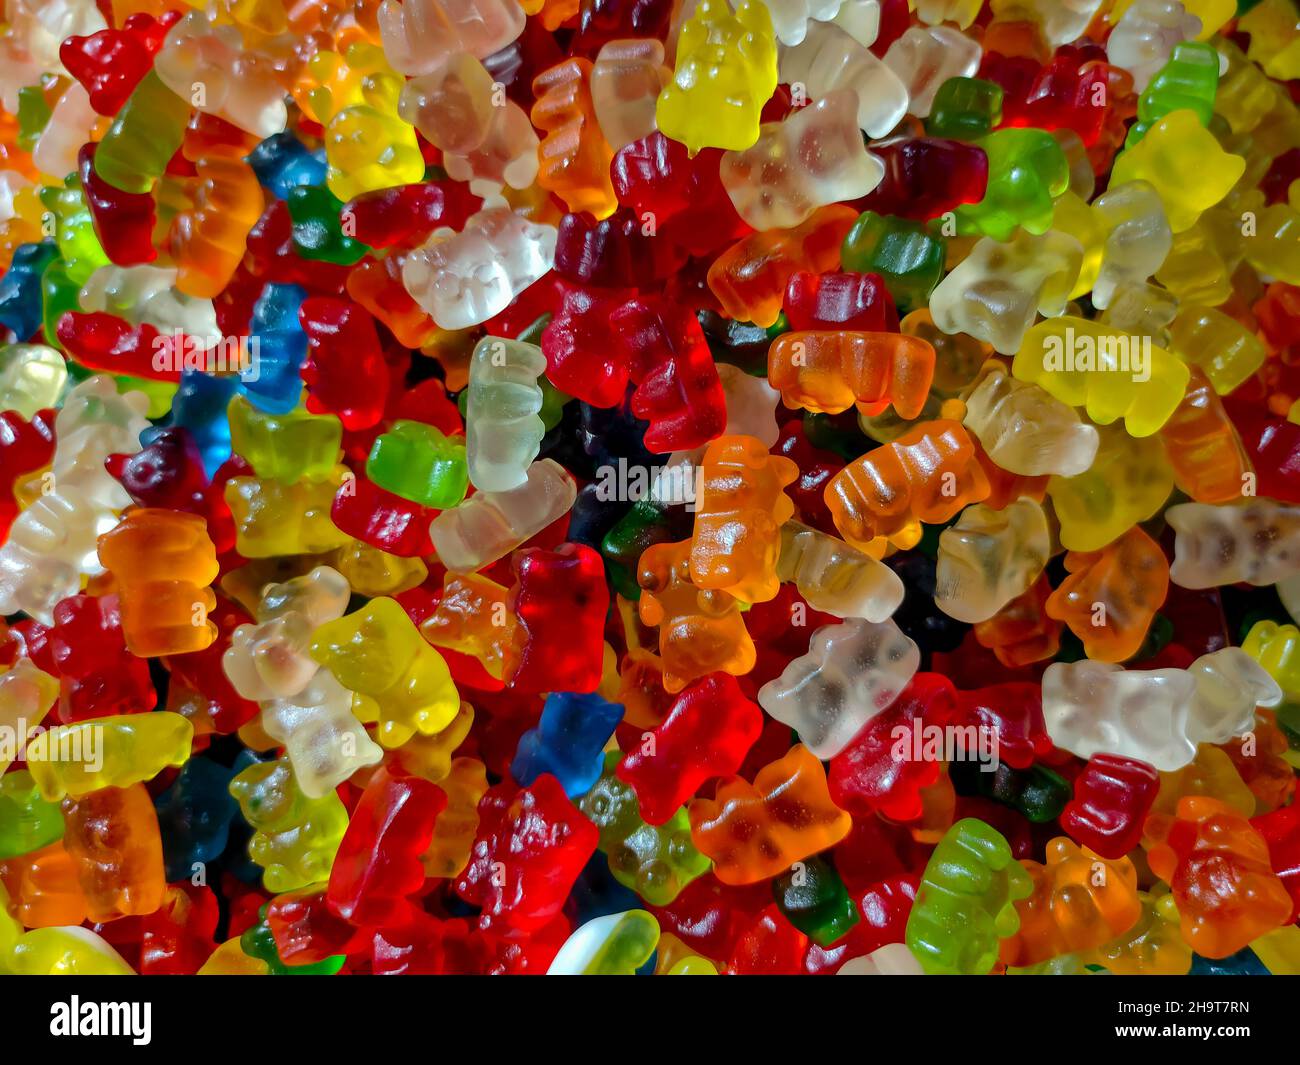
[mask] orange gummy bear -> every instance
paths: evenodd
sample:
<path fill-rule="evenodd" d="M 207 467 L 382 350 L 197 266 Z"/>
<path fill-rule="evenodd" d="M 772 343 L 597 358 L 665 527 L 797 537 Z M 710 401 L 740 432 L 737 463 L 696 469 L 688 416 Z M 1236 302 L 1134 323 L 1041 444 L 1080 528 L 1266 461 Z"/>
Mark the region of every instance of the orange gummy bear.
<path fill-rule="evenodd" d="M 1059 649 L 1063 624 L 1045 613 L 1044 606 L 1052 590 L 1048 579 L 1044 574 L 1027 591 L 1009 601 L 992 617 L 973 626 L 976 642 L 992 651 L 1000 663 L 1010 668 L 1016 668 L 1053 658 Z"/>
<path fill-rule="evenodd" d="M 118 525 L 98 539 L 99 560 L 114 578 L 120 598 L 123 633 L 128 649 L 138 657 L 180 654 L 203 650 L 218 636 L 216 626 L 207 619 L 217 602 L 210 586 L 219 571 L 214 546 L 208 535 L 206 520 L 198 515 L 158 508 L 139 508 L 128 511 Z"/>
<path fill-rule="evenodd" d="M 989 493 L 989 482 L 977 459 L 975 444 L 965 429 L 956 421 L 941 419 L 921 423 L 895 441 L 872 450 L 845 466 L 827 485 L 823 494 L 837 528 L 848 542 L 862 549 L 882 535 L 901 549 L 911 548 L 920 540 L 922 523 L 943 524 L 969 503 L 982 501 Z"/>
<path fill-rule="evenodd" d="M 690 577 L 691 540 L 654 545 L 644 551 L 639 562 L 638 581 L 644 591 L 637 605 L 642 623 L 658 627 L 664 687 L 669 693 L 680 691 L 688 682 L 718 670 L 739 676 L 749 672 L 756 662 L 756 650 L 746 628 L 736 599 L 727 592 L 698 588 Z"/>
<path fill-rule="evenodd" d="M 798 227 L 750 234 L 722 252 L 707 271 L 707 284 L 729 317 L 767 328 L 776 322 L 781 310 L 788 282 L 795 272 L 805 270 L 819 274 L 838 269 L 841 244 L 859 214 L 845 205 L 834 204 L 820 208 Z"/>
<path fill-rule="evenodd" d="M 1045 608 L 1048 616 L 1064 622 L 1082 642 L 1088 659 L 1118 664 L 1134 655 L 1140 649 L 1154 616 L 1166 598 L 1169 585 L 1169 564 L 1160 546 L 1138 526 L 1134 526 L 1099 552 L 1067 552 L 1064 561 L 1068 576 L 1046 601 Z"/>
<path fill-rule="evenodd" d="M 1251 472 L 1251 464 L 1232 421 L 1210 382 L 1201 369 L 1191 365 L 1189 379 L 1183 399 L 1159 432 L 1177 487 L 1195 501 L 1208 504 L 1232 502 L 1241 498 L 1246 475 Z"/>
<path fill-rule="evenodd" d="M 539 147 L 538 185 L 559 197 L 572 213 L 589 212 L 598 219 L 606 218 L 619 207 L 610 176 L 613 153 L 600 130 L 590 89 L 593 64 L 585 58 L 570 58 L 544 71 L 533 80 L 532 88 L 536 100 L 529 114 L 532 124 L 547 134 Z"/>
<path fill-rule="evenodd" d="M 714 874 L 723 884 L 742 885 L 764 881 L 789 868 L 792 864 L 835 845 L 849 833 L 853 818 L 831 801 L 824 766 L 806 747 L 797 743 L 780 759 L 759 769 L 752 784 L 737 776 L 718 784 L 715 799 L 696 798 L 689 803 L 692 838 L 698 850 L 714 861 Z"/>
<path fill-rule="evenodd" d="M 768 384 L 780 391 L 784 405 L 789 408 L 801 408 L 818 413 L 839 413 L 853 406 L 865 416 L 877 416 L 892 405 L 899 418 L 910 420 L 920 417 L 934 378 L 936 356 L 934 347 L 922 338 L 897 333 L 808 331 L 784 333 L 773 342 L 768 353 Z"/>
<path fill-rule="evenodd" d="M 1236 952 L 1260 936 L 1286 923 L 1292 904 L 1283 882 L 1272 871 L 1267 842 L 1242 814 L 1218 799 L 1188 795 L 1179 800 L 1175 815 L 1155 813 L 1147 817 L 1142 844 L 1153 873 L 1170 886 L 1179 912 L 1182 937 L 1199 956 L 1220 959 Z"/>
<path fill-rule="evenodd" d="M 77 867 L 61 839 L 37 850 L 0 861 L 0 881 L 9 895 L 14 915 L 25 928 L 72 926 L 80 925 L 87 917 L 86 900 L 77 876 Z"/>
<path fill-rule="evenodd" d="M 783 456 L 771 454 L 763 443 L 752 436 L 721 436 L 707 447 L 701 465 L 701 490 L 694 525 L 689 565 L 692 582 L 699 588 L 724 591 L 747 603 L 765 602 L 777 596 L 780 584 L 776 571 L 781 542 L 780 527 L 793 516 L 794 504 L 782 490 L 799 476 L 798 464 Z"/>
<path fill-rule="evenodd" d="M 1046 845 L 1046 865 L 1028 859 L 1021 862 L 1033 882 L 1033 893 L 1015 903 L 1020 922 L 1018 933 L 1001 941 L 1000 957 L 1008 966 L 1025 967 L 1065 954 L 1096 949 L 1133 927 L 1143 914 L 1137 886 L 1137 871 L 1128 857 L 1107 860 L 1065 837 L 1056 837 Z"/>
<path fill-rule="evenodd" d="M 79 797 L 66 797 L 61 805 L 66 824 L 65 843 L 76 867 L 78 879 L 86 900 L 87 915 L 91 921 L 112 921 L 124 916 L 152 914 L 161 906 L 166 888 L 160 831 L 152 800 L 143 783 L 124 788 L 104 788 Z"/>

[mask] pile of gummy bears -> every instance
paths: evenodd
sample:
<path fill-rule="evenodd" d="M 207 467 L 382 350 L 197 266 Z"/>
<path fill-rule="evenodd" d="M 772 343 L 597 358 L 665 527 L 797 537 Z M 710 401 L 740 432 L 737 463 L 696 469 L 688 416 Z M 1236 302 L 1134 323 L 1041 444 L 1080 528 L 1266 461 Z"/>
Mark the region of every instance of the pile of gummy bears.
<path fill-rule="evenodd" d="M 0 973 L 941 974 L 1300 973 L 1300 106 L 1300 16 L 1293 0 L 738 0 L 57 0 L 7 0 L 0 44 L 0 695 Z"/>

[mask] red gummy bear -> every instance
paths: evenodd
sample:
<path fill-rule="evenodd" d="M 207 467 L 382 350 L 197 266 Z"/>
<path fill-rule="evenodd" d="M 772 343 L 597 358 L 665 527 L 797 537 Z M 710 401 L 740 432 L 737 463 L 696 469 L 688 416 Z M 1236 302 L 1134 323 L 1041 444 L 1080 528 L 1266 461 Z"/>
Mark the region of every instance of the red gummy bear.
<path fill-rule="evenodd" d="M 510 687 L 520 692 L 593 692 L 600 684 L 603 668 L 605 619 L 609 608 L 609 594 L 602 557 L 586 545 L 563 543 L 554 550 L 527 548 L 515 552 L 511 564 L 517 580 L 510 601 L 518 622 L 514 633 L 513 670 L 509 677 Z"/>
<path fill-rule="evenodd" d="M 1104 858 L 1119 859 L 1135 848 L 1141 840 L 1144 823 L 1159 790 L 1160 778 L 1155 768 L 1144 762 L 1112 754 L 1100 753 L 1092 756 L 1073 784 L 1073 797 L 1061 814 L 1060 825 L 1072 839 Z"/>
<path fill-rule="evenodd" d="M 667 822 L 707 779 L 735 774 L 762 731 L 763 717 L 759 706 L 744 696 L 736 679 L 727 673 L 712 673 L 686 686 L 678 695 L 663 723 L 645 735 L 641 745 L 629 750 L 616 769 L 616 775 L 636 791 L 642 816 L 648 824 L 661 825 Z"/>
<path fill-rule="evenodd" d="M 421 777 L 393 775 L 385 766 L 376 770 L 354 810 L 332 866 L 326 898 L 331 912 L 358 926 L 385 926 L 399 924 L 411 917 L 414 908 L 408 897 L 423 888 L 426 876 L 420 859 L 429 846 L 438 814 L 448 801 L 443 790 Z"/>
<path fill-rule="evenodd" d="M 466 901 L 481 908 L 480 927 L 485 930 L 500 928 L 529 934 L 541 928 L 558 915 L 579 875 L 596 849 L 600 832 L 572 805 L 556 777 L 544 773 L 528 788 L 515 792 L 505 783 L 488 790 L 478 806 L 480 824 L 466 868 L 455 882 L 455 891 Z"/>

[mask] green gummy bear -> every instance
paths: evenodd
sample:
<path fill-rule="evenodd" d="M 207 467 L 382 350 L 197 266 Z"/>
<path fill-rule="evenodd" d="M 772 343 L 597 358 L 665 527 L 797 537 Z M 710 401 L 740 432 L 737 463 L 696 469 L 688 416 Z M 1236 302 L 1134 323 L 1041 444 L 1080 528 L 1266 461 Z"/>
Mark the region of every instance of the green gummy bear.
<path fill-rule="evenodd" d="M 778 907 L 792 925 L 822 947 L 828 947 L 849 932 L 859 921 L 858 908 L 832 864 L 819 856 L 811 856 L 773 880 L 773 893 Z"/>
<path fill-rule="evenodd" d="M 1290 750 L 1300 750 L 1300 703 L 1285 701 L 1278 706 L 1274 711 L 1277 723 L 1287 740 Z"/>
<path fill-rule="evenodd" d="M 191 114 L 191 103 L 172 91 L 151 69 L 140 81 L 118 113 L 99 145 L 94 158 L 94 168 L 97 175 L 107 183 L 125 192 L 140 194 L 150 192 L 182 145 Z"/>
<path fill-rule="evenodd" d="M 959 234 L 982 234 L 1004 242 L 1009 240 L 1018 226 L 1034 234 L 1042 234 L 1051 227 L 1055 202 L 1069 187 L 1069 165 L 1062 147 L 1049 132 L 1033 128 L 1004 128 L 991 133 L 977 142 L 988 155 L 989 177 L 985 197 L 979 203 L 960 205 L 955 212 Z"/>
<path fill-rule="evenodd" d="M 286 756 L 271 762 L 257 762 L 242 769 L 231 781 L 229 787 L 253 833 L 248 849 L 249 858 L 264 869 L 263 880 L 269 892 L 282 893 L 327 880 L 335 856 L 349 823 L 348 812 L 336 793 L 330 792 L 318 799 L 306 797 L 298 784 Z"/>
<path fill-rule="evenodd" d="M 999 940 L 1015 934 L 1020 923 L 1014 902 L 1029 896 L 1034 888 L 1028 873 L 1014 857 L 1005 838 L 985 822 L 968 817 L 954 824 L 940 841 L 927 864 L 906 926 L 905 943 L 926 973 L 944 975 L 982 975 L 990 972 L 998 960 Z"/>
<path fill-rule="evenodd" d="M 1185 41 L 1175 47 L 1168 61 L 1155 75 L 1139 99 L 1137 120 L 1130 129 L 1124 147 L 1129 148 L 1140 142 L 1151 126 L 1173 111 L 1185 109 L 1194 111 L 1203 126 L 1208 127 L 1212 117 L 1219 76 L 1219 54 L 1207 42 Z"/>
<path fill-rule="evenodd" d="M 18 90 L 18 110 L 17 115 L 19 127 L 16 145 L 24 151 L 30 152 L 35 146 L 51 117 L 52 111 L 41 86 L 24 86 Z"/>
<path fill-rule="evenodd" d="M 641 818 L 636 791 L 613 774 L 622 754 L 613 750 L 606 755 L 603 775 L 579 802 L 580 810 L 599 830 L 599 849 L 606 854 L 611 873 L 620 884 L 634 891 L 652 906 L 667 906 L 686 886 L 711 868 L 711 861 L 697 850 L 691 839 L 689 818 L 683 806 L 662 826 L 651 826 Z"/>
<path fill-rule="evenodd" d="M 62 258 L 54 258 L 45 268 L 41 276 L 42 302 L 42 319 L 45 342 L 58 350 L 64 350 L 57 337 L 57 323 L 65 312 L 80 310 L 79 299 L 80 285 L 69 277 L 66 264 Z M 71 364 L 79 368 L 79 364 Z"/>
<path fill-rule="evenodd" d="M 93 220 L 78 179 L 74 176 L 70 176 L 65 187 L 47 186 L 40 191 L 39 198 L 54 222 L 54 239 L 60 253 L 68 280 L 79 288 L 84 285 L 94 271 L 110 262 L 94 229 Z"/>
<path fill-rule="evenodd" d="M 657 544 L 674 542 L 690 536 L 694 518 L 681 507 L 668 507 L 648 498 L 640 498 L 601 540 L 600 552 L 607 562 L 624 567 L 635 578 L 641 554 L 648 548 Z"/>
<path fill-rule="evenodd" d="M 974 793 L 1016 810 L 1032 823 L 1042 824 L 1056 820 L 1072 796 L 1072 788 L 1065 778 L 1045 766 L 1035 765 L 1023 770 L 1001 763 L 991 772 L 984 772 L 978 762 L 953 762 L 950 769 L 955 785 L 961 788 L 963 794 Z"/>
<path fill-rule="evenodd" d="M 366 467 L 366 474 L 375 484 L 406 499 L 437 509 L 451 509 L 463 500 L 468 488 L 468 469 L 464 438 L 446 436 L 433 426 L 417 421 L 399 420 L 373 443 Z"/>
<path fill-rule="evenodd" d="M 326 479 L 335 470 L 341 445 L 342 425 L 335 415 L 313 415 L 300 408 L 284 414 L 267 413 L 254 406 L 244 396 L 236 394 L 231 400 L 227 410 L 233 450 L 251 464 L 257 476 L 292 484 L 305 480 L 316 482 Z"/>
<path fill-rule="evenodd" d="M 645 910 L 631 910 L 619 916 L 611 931 L 582 970 L 582 975 L 603 975 L 607 976 L 634 975 L 654 954 L 660 935 L 658 921 Z"/>
<path fill-rule="evenodd" d="M 117 390 L 121 395 L 134 391 L 143 393 L 149 401 L 145 414 L 149 419 L 160 419 L 170 411 L 179 386 L 177 382 L 162 381 L 125 375 L 112 375 Z"/>
<path fill-rule="evenodd" d="M 805 411 L 802 420 L 805 435 L 811 445 L 820 450 L 828 451 L 842 458 L 847 464 L 876 446 L 863 432 L 857 423 L 858 419 L 854 416 L 851 423 L 842 415 L 831 415 Z M 857 412 L 847 412 L 853 415 Z"/>
<path fill-rule="evenodd" d="M 943 277 L 945 261 L 944 242 L 921 223 L 868 211 L 860 216 L 846 235 L 840 252 L 844 270 L 876 273 L 882 277 L 901 314 L 926 305 L 930 294 Z"/>
<path fill-rule="evenodd" d="M 26 769 L 10 772 L 0 778 L 0 860 L 27 854 L 40 849 L 61 838 L 64 833 L 64 823 L 59 804 L 44 801 L 30 773 Z"/>
<path fill-rule="evenodd" d="M 364 243 L 344 234 L 340 214 L 343 204 L 323 186 L 298 186 L 289 191 L 286 201 L 292 223 L 292 237 L 295 248 L 304 259 L 327 262 L 348 266 L 355 264 L 372 250 Z"/>
<path fill-rule="evenodd" d="M 929 136 L 965 141 L 974 141 L 990 133 L 1001 121 L 1003 96 L 1003 89 L 993 82 L 973 77 L 953 77 L 942 83 L 936 92 L 930 114 L 925 121 L 926 132 Z"/>

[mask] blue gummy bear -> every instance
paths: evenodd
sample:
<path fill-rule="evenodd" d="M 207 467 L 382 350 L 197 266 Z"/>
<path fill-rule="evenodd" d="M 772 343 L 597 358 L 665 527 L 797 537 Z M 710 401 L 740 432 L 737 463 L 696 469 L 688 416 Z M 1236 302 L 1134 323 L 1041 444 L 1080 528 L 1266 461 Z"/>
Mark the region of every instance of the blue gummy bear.
<path fill-rule="evenodd" d="M 216 376 L 196 370 L 184 370 L 168 418 L 158 426 L 147 429 L 140 435 L 143 446 L 150 444 L 164 425 L 185 427 L 190 433 L 202 456 L 205 472 L 210 479 L 232 453 L 230 429 L 226 411 L 230 401 L 240 386 L 240 379 L 235 376 Z"/>
<path fill-rule="evenodd" d="M 229 792 L 230 781 L 244 767 L 227 768 L 207 758 L 195 757 L 186 763 L 174 781 L 155 801 L 162 841 L 166 879 L 170 882 L 190 880 L 197 864 L 205 865 L 216 860 L 226 848 L 232 821 L 238 813 L 238 804 Z"/>
<path fill-rule="evenodd" d="M 631 385 L 627 396 L 620 407 L 598 408 L 585 403 L 578 404 L 579 431 L 578 437 L 587 456 L 591 458 L 596 467 L 617 466 L 622 458 L 627 467 L 640 466 L 650 468 L 662 463 L 662 456 L 657 456 L 645 447 L 644 440 L 649 424 L 631 414 Z"/>
<path fill-rule="evenodd" d="M 300 371 L 307 355 L 308 341 L 299 319 L 299 309 L 309 293 L 299 285 L 268 283 L 254 306 L 250 324 L 250 343 L 256 338 L 255 372 L 242 376 L 242 390 L 251 404 L 268 413 L 285 414 L 296 408 L 300 401 L 303 386 Z"/>
<path fill-rule="evenodd" d="M 570 513 L 566 540 L 571 543 L 583 544 L 598 552 L 605 537 L 632 508 L 629 502 L 605 499 L 607 492 L 601 482 L 593 481 L 580 489 Z"/>
<path fill-rule="evenodd" d="M 283 132 L 271 136 L 260 142 L 246 158 L 260 183 L 278 199 L 284 200 L 292 188 L 305 185 L 318 186 L 326 180 L 327 166 L 323 151 L 315 153 L 311 151 L 291 133 Z"/>
<path fill-rule="evenodd" d="M 41 328 L 43 311 L 42 274 L 51 261 L 58 257 L 57 247 L 51 242 L 21 244 L 16 248 L 9 268 L 0 279 L 0 324 L 13 332 L 16 342 L 26 342 Z"/>
<path fill-rule="evenodd" d="M 594 693 L 586 694 L 559 692 L 550 694 L 546 699 L 539 724 L 521 736 L 511 768 L 511 774 L 522 787 L 530 786 L 540 775 L 549 773 L 556 777 L 570 799 L 583 795 L 595 784 L 603 769 L 603 749 L 624 715 L 622 704 L 610 703 Z"/>

